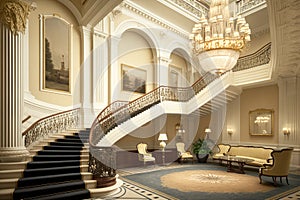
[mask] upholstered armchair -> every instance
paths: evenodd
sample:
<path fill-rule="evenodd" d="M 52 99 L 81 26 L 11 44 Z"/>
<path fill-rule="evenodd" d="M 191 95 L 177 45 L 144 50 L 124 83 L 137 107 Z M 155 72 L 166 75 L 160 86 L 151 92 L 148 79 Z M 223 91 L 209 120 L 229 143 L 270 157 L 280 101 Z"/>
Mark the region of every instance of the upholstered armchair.
<path fill-rule="evenodd" d="M 147 162 L 153 162 L 155 165 L 155 157 L 151 156 L 153 155 L 147 151 L 147 144 L 145 143 L 140 143 L 137 145 L 138 155 L 139 160 L 143 162 L 145 166 Z"/>
<path fill-rule="evenodd" d="M 193 155 L 188 151 L 185 150 L 185 144 L 183 142 L 180 142 L 176 143 L 176 146 L 179 158 L 179 162 L 181 162 L 185 160 L 192 160 L 193 162 L 194 158 L 193 160 Z"/>
<path fill-rule="evenodd" d="M 282 184 L 282 177 L 286 177 L 286 181 L 288 185 L 288 175 L 291 158 L 291 155 L 293 150 L 292 148 L 288 148 L 286 149 L 278 150 L 274 150 L 271 154 L 271 155 L 273 159 L 273 163 L 271 164 L 264 164 L 264 166 L 259 169 L 259 175 L 260 183 L 262 183 L 262 176 L 267 176 L 272 177 L 275 186 L 276 184 L 277 186 L 276 178 L 279 177 L 280 177 L 280 181 Z"/>

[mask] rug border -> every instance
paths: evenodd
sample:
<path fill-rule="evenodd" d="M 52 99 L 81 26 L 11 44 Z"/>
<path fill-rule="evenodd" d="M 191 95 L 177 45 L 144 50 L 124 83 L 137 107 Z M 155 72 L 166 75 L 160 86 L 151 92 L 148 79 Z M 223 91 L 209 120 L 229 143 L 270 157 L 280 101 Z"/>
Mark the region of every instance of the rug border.
<path fill-rule="evenodd" d="M 296 187 L 287 191 L 284 192 L 276 195 L 272 197 L 265 199 L 266 200 L 277 200 L 277 199 L 285 197 L 294 193 L 300 191 L 300 186 Z"/>
<path fill-rule="evenodd" d="M 172 200 L 181 200 L 179 199 L 169 195 L 162 192 L 149 187 L 144 185 L 128 179 L 123 177 L 120 178 L 125 182 L 132 184 L 138 187 L 140 187 L 151 192 L 161 196 L 167 199 Z"/>

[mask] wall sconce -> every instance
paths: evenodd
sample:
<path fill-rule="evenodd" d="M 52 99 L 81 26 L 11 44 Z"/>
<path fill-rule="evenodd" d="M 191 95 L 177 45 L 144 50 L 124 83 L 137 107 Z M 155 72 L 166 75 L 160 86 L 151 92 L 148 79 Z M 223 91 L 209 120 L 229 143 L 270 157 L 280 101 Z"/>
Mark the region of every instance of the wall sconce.
<path fill-rule="evenodd" d="M 231 128 L 227 129 L 227 133 L 230 135 L 234 134 L 233 133 L 233 129 L 229 129 Z"/>
<path fill-rule="evenodd" d="M 178 130 L 182 127 L 181 126 L 178 122 L 175 126 L 175 129 Z"/>
<path fill-rule="evenodd" d="M 283 128 L 282 130 L 284 135 L 289 135 L 290 134 L 290 130 L 287 128 Z"/>

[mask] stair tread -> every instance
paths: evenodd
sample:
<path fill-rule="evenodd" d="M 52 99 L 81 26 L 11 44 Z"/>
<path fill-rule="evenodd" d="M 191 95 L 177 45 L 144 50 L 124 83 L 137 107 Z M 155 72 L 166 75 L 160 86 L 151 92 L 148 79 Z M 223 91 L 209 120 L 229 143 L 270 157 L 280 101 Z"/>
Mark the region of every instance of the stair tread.
<path fill-rule="evenodd" d="M 70 169 L 80 169 L 80 166 L 62 166 L 60 167 L 54 167 L 42 168 L 32 169 L 28 169 L 24 170 L 24 173 L 36 172 L 51 171 L 59 170 Z"/>
<path fill-rule="evenodd" d="M 17 173 L 22 172 L 25 170 L 23 169 L 13 169 L 9 170 L 0 170 L 0 174 L 13 173 Z"/>
<path fill-rule="evenodd" d="M 44 190 L 48 188 L 52 188 L 50 189 L 62 187 L 66 186 L 79 184 L 80 185 L 84 185 L 84 181 L 80 180 L 74 180 L 72 181 L 59 182 L 55 183 L 47 184 L 35 185 L 34 187 L 32 186 L 27 186 L 18 188 L 14 191 L 19 191 L 33 192 L 39 190 Z"/>
<path fill-rule="evenodd" d="M 0 183 L 13 182 L 17 182 L 18 180 L 18 178 L 7 178 L 5 179 L 0 179 Z"/>
<path fill-rule="evenodd" d="M 56 200 L 71 199 L 73 200 L 90 199 L 90 194 L 89 190 L 85 189 L 81 189 L 77 190 L 72 190 L 67 192 L 55 193 L 51 195 L 45 195 L 32 198 L 29 198 L 32 200 L 39 199 L 48 200 Z"/>

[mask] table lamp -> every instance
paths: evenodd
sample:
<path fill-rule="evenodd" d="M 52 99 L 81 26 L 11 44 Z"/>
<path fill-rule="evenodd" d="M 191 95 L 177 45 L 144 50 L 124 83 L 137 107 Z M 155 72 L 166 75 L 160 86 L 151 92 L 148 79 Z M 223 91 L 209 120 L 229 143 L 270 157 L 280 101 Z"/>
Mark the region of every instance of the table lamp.
<path fill-rule="evenodd" d="M 160 142 L 160 146 L 161 146 L 163 151 L 164 151 L 166 146 L 166 142 L 164 142 L 168 140 L 167 135 L 166 133 L 160 133 L 158 140 L 162 142 Z"/>

